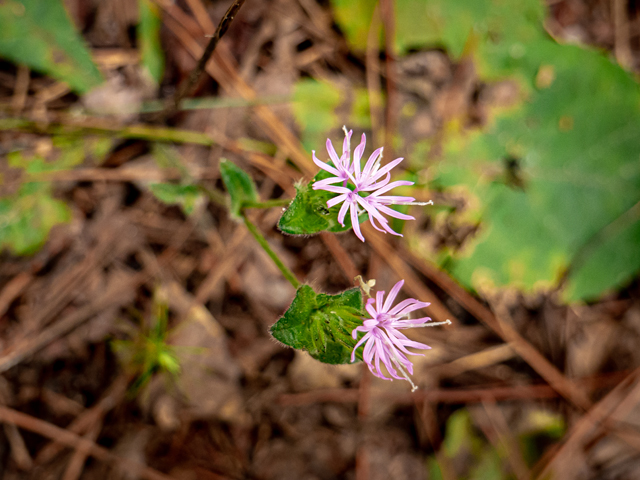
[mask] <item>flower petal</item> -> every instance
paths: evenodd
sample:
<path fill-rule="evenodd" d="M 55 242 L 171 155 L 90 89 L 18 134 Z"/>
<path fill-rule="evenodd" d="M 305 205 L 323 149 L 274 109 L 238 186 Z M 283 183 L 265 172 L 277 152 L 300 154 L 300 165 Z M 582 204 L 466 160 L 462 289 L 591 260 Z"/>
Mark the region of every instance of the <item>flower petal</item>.
<path fill-rule="evenodd" d="M 340 172 L 335 168 L 323 162 L 316 158 L 315 151 L 312 151 L 312 157 L 314 162 L 318 167 L 335 175 L 338 176 L 340 175 Z"/>
<path fill-rule="evenodd" d="M 397 296 L 404 283 L 404 280 L 400 280 L 400 281 L 396 283 L 389 293 L 382 309 L 383 312 L 388 312 L 393 302 Z"/>

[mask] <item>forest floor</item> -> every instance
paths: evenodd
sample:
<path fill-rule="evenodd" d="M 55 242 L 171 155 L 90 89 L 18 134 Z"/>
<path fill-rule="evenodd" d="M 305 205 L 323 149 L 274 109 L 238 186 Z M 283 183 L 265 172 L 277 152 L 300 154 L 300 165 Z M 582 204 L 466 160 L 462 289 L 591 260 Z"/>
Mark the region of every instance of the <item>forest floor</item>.
<path fill-rule="evenodd" d="M 328 2 L 309 0 L 247 1 L 215 52 L 218 64 L 197 86 L 194 96 L 264 98 L 265 105 L 182 111 L 169 117 L 166 128 L 204 132 L 211 145 L 179 140 L 170 146 L 154 147 L 150 138 L 113 139 L 100 161 L 53 174 L 55 196 L 71 207 L 72 220 L 53 228 L 45 245 L 30 256 L 0 255 L 0 479 L 293 479 L 367 479 L 549 478 L 635 479 L 640 469 L 640 282 L 636 279 L 627 288 L 589 305 L 564 306 L 551 295 L 524 296 L 508 291 L 491 298 L 479 298 L 412 253 L 400 239 L 375 234 L 364 245 L 351 233 L 298 237 L 281 235 L 276 226 L 283 209 L 252 210 L 249 215 L 298 278 L 325 292 L 336 293 L 352 286 L 355 275 L 376 279 L 382 290 L 404 277 L 408 294 L 432 303 L 431 316 L 451 315 L 455 325 L 417 332 L 415 338 L 433 347 L 424 357 L 415 357 L 416 394 L 402 381 L 387 382 L 373 377 L 363 364 L 329 366 L 274 341 L 267 330 L 286 310 L 296 292 L 244 227 L 214 202 L 195 200 L 190 215 L 150 194 L 149 184 L 188 177 L 223 192 L 218 166 L 221 157 L 233 161 L 255 177 L 261 199 L 291 198 L 295 182 L 315 171 L 306 152 L 288 142 L 299 134 L 288 101 L 298 77 L 332 78 L 348 84 L 366 84 L 366 59 L 353 55 L 335 24 Z M 118 114 L 129 104 L 151 96 L 139 74 L 137 50 L 130 37 L 138 10 L 123 0 L 72 0 L 64 2 L 112 82 L 111 87 L 89 99 L 98 104 L 111 104 L 117 114 L 96 129 L 146 125 L 158 140 L 168 140 L 151 114 Z M 472 122 L 483 122 L 480 81 L 438 49 L 413 53 L 400 61 L 395 83 L 398 95 L 421 88 L 430 89 L 431 107 L 417 114 L 413 125 L 396 125 L 410 136 L 437 136 L 452 104 Z M 194 56 L 231 2 L 191 0 L 164 4 L 162 38 L 166 67 L 158 98 L 169 98 L 195 66 Z M 31 117 L 53 123 L 87 100 L 60 89 L 54 80 L 1 63 L 0 101 Z M 556 0 L 549 2 L 548 31 L 558 39 L 575 40 L 613 53 L 619 41 L 610 13 L 612 1 Z M 20 148 L 55 156 L 59 147 L 44 133 L 1 131 L 2 154 Z M 437 230 L 424 214 L 414 224 L 433 244 L 462 242 L 469 231 Z M 635 11 L 627 39 L 638 65 L 640 18 Z M 140 363 L 140 355 L 165 348 L 168 368 Z M 417 80 L 404 66 L 413 60 L 428 66 Z M 2 189 L 16 188 L 20 176 L 7 169 Z M 176 355 L 180 371 L 170 373 Z"/>

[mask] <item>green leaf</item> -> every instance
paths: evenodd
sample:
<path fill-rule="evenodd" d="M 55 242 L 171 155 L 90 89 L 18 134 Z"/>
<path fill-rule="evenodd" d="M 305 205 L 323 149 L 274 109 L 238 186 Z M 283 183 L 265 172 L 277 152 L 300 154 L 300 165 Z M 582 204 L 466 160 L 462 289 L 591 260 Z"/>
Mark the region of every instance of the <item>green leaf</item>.
<path fill-rule="evenodd" d="M 284 315 L 271 327 L 270 331 L 274 338 L 291 347 L 307 351 L 314 358 L 322 362 L 332 364 L 339 364 L 350 363 L 351 353 L 356 342 L 351 335 L 354 328 L 362 324 L 360 317 L 364 315 L 364 311 L 361 291 L 357 288 L 350 289 L 336 295 L 316 294 L 310 286 L 304 285 L 297 289 L 296 295 L 291 305 Z M 361 353 L 357 351 L 357 358 L 361 359 Z"/>
<path fill-rule="evenodd" d="M 103 78 L 92 60 L 83 40 L 77 32 L 60 0 L 7 0 L 0 3 L 0 56 L 65 82 L 76 92 L 85 93 L 103 82 Z"/>
<path fill-rule="evenodd" d="M 332 175 L 324 170 L 320 170 L 309 184 L 303 185 L 296 185 L 296 196 L 290 205 L 281 217 L 278 223 L 278 228 L 284 233 L 294 235 L 310 235 L 325 231 L 336 233 L 346 231 L 352 228 L 350 216 L 346 215 L 344 228 L 338 221 L 338 215 L 341 205 L 337 205 L 331 208 L 327 208 L 327 201 L 337 194 L 323 190 L 314 190 L 312 186 L 314 182 L 330 177 Z M 366 220 L 367 216 L 365 212 L 359 218 L 360 223 Z"/>
<path fill-rule="evenodd" d="M 223 181 L 230 196 L 230 213 L 232 217 L 240 220 L 242 219 L 241 210 L 246 202 L 256 202 L 258 198 L 255 184 L 249 175 L 233 163 L 223 159 L 220 163 L 220 169 Z"/>
<path fill-rule="evenodd" d="M 49 184 L 36 182 L 29 182 L 23 184 L 15 195 L 0 199 L 0 249 L 7 247 L 16 255 L 26 255 L 34 253 L 45 243 L 51 228 L 57 224 L 67 222 L 71 219 L 71 212 L 65 203 L 52 197 L 50 193 L 51 188 Z"/>
<path fill-rule="evenodd" d="M 190 215 L 193 211 L 199 200 L 203 196 L 197 186 L 191 185 L 183 185 L 167 183 L 157 183 L 153 184 L 149 184 L 149 189 L 154 196 L 164 203 L 171 205 L 179 205 L 186 215 Z"/>
<path fill-rule="evenodd" d="M 530 61 L 553 71 L 554 80 L 533 92 L 528 102 L 520 108 L 499 115 L 486 133 L 456 138 L 447 145 L 445 158 L 438 166 L 439 174 L 436 182 L 446 185 L 464 186 L 473 196 L 472 204 L 483 206 L 477 212 L 481 221 L 481 232 L 474 243 L 451 265 L 454 276 L 473 287 L 514 285 L 528 291 L 554 286 L 580 250 L 596 235 L 640 201 L 640 165 L 637 158 L 640 142 L 637 132 L 640 121 L 640 87 L 625 71 L 598 53 L 573 46 L 561 46 L 549 41 L 529 50 Z M 640 270 L 637 219 L 615 234 L 603 236 L 581 267 L 571 273 L 564 298 L 570 301 L 593 298 L 608 289 L 620 287 Z"/>
<path fill-rule="evenodd" d="M 140 21 L 137 30 L 137 35 L 140 43 L 141 57 L 142 64 L 156 83 L 159 84 L 162 79 L 164 72 L 164 56 L 162 46 L 160 40 L 160 31 L 162 24 L 160 11 L 157 5 L 153 4 L 150 0 L 139 0 Z"/>

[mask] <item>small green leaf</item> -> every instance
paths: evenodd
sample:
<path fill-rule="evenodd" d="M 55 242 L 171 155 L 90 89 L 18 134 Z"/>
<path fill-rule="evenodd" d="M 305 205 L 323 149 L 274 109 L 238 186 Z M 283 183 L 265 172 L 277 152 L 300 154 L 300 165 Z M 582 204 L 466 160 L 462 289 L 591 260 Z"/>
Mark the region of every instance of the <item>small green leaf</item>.
<path fill-rule="evenodd" d="M 179 205 L 186 215 L 190 215 L 193 211 L 198 201 L 203 196 L 195 185 L 182 185 L 166 183 L 157 183 L 155 184 L 149 184 L 149 189 L 154 196 L 164 203 L 171 205 Z"/>
<path fill-rule="evenodd" d="M 341 205 L 337 205 L 331 208 L 327 208 L 327 201 L 337 194 L 323 190 L 316 190 L 312 188 L 314 182 L 330 177 L 331 173 L 321 170 L 308 185 L 296 186 L 297 193 L 293 201 L 279 220 L 278 227 L 283 233 L 294 235 L 310 235 L 325 231 L 336 233 L 346 231 L 352 228 L 350 216 L 346 215 L 344 228 L 338 221 L 338 215 Z M 361 224 L 367 217 L 366 213 L 359 216 L 359 220 Z"/>
<path fill-rule="evenodd" d="M 65 82 L 76 92 L 85 93 L 103 82 L 103 78 L 92 60 L 89 52 L 68 16 L 60 0 L 8 0 L 0 3 L 0 56 L 51 76 Z"/>
<path fill-rule="evenodd" d="M 223 159 L 220 163 L 220 169 L 223 181 L 229 193 L 231 201 L 230 208 L 231 217 L 242 220 L 241 210 L 246 202 L 256 202 L 258 198 L 255 185 L 251 177 L 245 172 L 233 163 Z"/>
<path fill-rule="evenodd" d="M 304 285 L 297 290 L 296 295 L 291 305 L 284 315 L 271 327 L 270 331 L 275 338 L 288 346 L 306 351 L 314 358 L 322 362 L 332 364 L 339 364 L 350 363 L 351 353 L 356 342 L 351 335 L 354 328 L 362 324 L 361 317 L 364 313 L 361 290 L 357 288 L 350 289 L 336 295 L 316 294 L 310 286 Z M 362 358 L 358 351 L 357 358 Z"/>
<path fill-rule="evenodd" d="M 137 33 L 140 45 L 142 64 L 156 83 L 159 84 L 164 73 L 164 57 L 161 43 L 160 42 L 160 30 L 162 25 L 160 12 L 158 7 L 149 0 L 139 0 L 140 23 L 138 24 Z"/>
<path fill-rule="evenodd" d="M 68 222 L 71 217 L 70 210 L 64 202 L 54 199 L 50 193 L 51 188 L 49 184 L 34 182 L 23 183 L 16 195 L 0 199 L 0 249 L 7 247 L 16 255 L 27 255 L 36 252 L 45 242 L 52 227 L 60 223 Z"/>

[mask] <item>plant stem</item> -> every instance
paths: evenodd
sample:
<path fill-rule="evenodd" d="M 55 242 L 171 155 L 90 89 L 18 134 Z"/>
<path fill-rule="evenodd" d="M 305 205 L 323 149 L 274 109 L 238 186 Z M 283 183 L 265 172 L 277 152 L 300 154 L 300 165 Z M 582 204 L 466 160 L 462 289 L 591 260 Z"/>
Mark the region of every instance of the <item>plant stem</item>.
<path fill-rule="evenodd" d="M 223 193 L 216 190 L 211 189 L 199 183 L 197 185 L 198 189 L 202 192 L 214 203 L 221 206 L 228 208 L 227 197 Z"/>
<path fill-rule="evenodd" d="M 294 274 L 282 261 L 269 245 L 266 239 L 258 229 L 248 218 L 244 212 L 242 212 L 244 222 L 250 232 L 261 246 L 271 258 L 287 280 L 289 281 L 296 290 L 300 287 L 300 283 L 297 279 Z"/>
<path fill-rule="evenodd" d="M 279 206 L 285 207 L 289 205 L 292 201 L 292 199 L 274 199 L 261 202 L 257 201 L 253 202 L 249 201 L 243 203 L 244 208 L 266 208 L 281 207 Z"/>
<path fill-rule="evenodd" d="M 56 122 L 43 126 L 32 120 L 19 118 L 0 119 L 0 131 L 11 130 L 58 135 L 106 135 L 120 138 L 179 143 L 188 143 L 209 146 L 215 145 L 214 140 L 209 136 L 201 132 L 149 126 L 145 125 L 135 125 L 124 127 L 109 125 L 103 122 L 98 122 L 93 119 L 77 123 L 70 122 L 66 123 Z"/>

